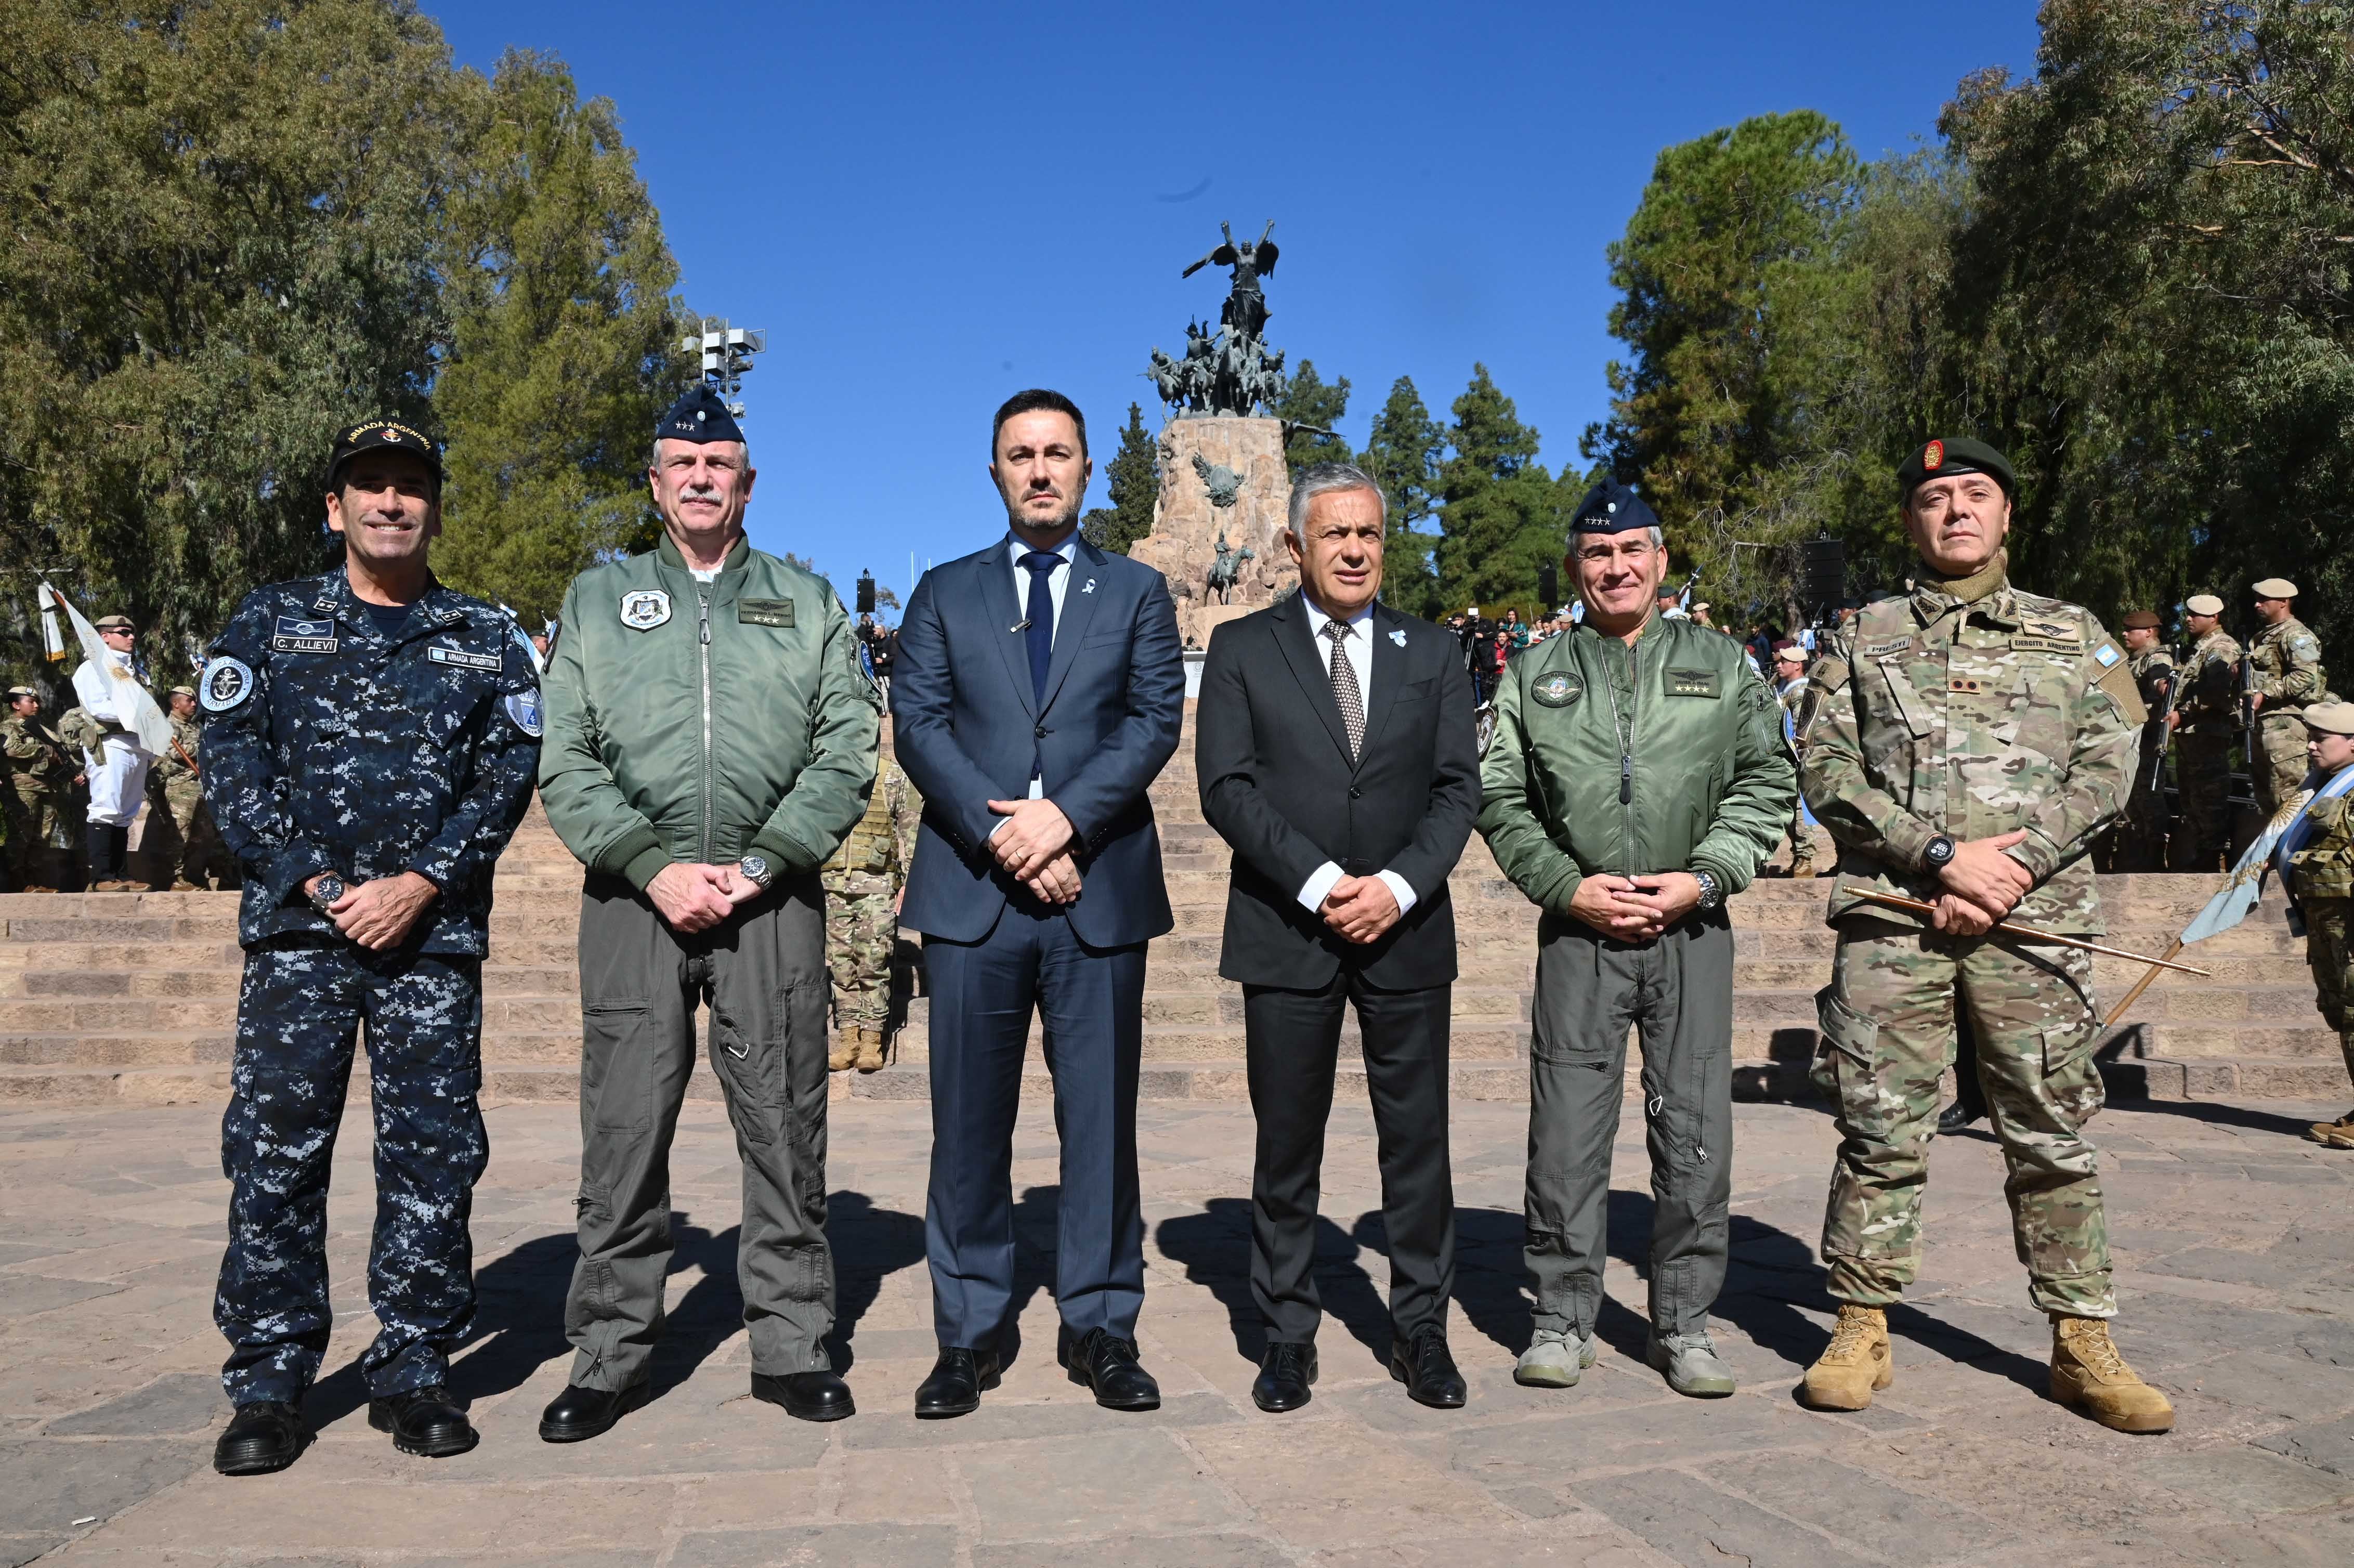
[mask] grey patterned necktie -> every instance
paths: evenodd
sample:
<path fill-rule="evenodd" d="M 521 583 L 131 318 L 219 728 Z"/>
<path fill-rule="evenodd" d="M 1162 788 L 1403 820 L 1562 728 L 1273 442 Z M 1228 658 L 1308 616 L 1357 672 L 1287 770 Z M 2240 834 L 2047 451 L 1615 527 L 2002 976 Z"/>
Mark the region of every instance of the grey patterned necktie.
<path fill-rule="evenodd" d="M 1353 629 L 1348 624 L 1329 619 L 1322 634 L 1331 641 L 1330 675 L 1335 699 L 1346 730 L 1351 758 L 1355 761 L 1362 746 L 1365 723 L 1363 697 L 1353 665 L 1345 652 L 1344 644 Z"/>

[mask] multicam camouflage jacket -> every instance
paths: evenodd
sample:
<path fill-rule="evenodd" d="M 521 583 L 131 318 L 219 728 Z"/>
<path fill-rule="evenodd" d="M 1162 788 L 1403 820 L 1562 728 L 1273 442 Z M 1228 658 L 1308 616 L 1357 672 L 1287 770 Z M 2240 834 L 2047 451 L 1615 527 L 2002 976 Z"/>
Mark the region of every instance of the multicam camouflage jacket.
<path fill-rule="evenodd" d="M 830 891 L 840 892 L 853 877 L 880 875 L 888 877 L 895 885 L 903 884 L 912 861 L 917 829 L 922 811 L 922 798 L 893 758 L 879 757 L 875 782 L 864 815 L 822 870 L 822 884 Z"/>
<path fill-rule="evenodd" d="M 2288 858 L 2286 889 L 2293 902 L 2299 905 L 2320 899 L 2354 897 L 2354 801 L 2342 795 L 2313 801 L 2306 813 L 2309 830 Z"/>
<path fill-rule="evenodd" d="M 2036 879 L 2013 917 L 2065 932 L 2091 934 L 2103 930 L 2088 848 L 2097 832 L 2123 810 L 2136 768 L 2137 731 L 2147 716 L 2125 655 L 2089 612 L 2075 605 L 2023 592 L 2004 581 L 1968 605 L 1931 585 L 1866 609 L 1846 651 L 1818 661 L 1800 728 L 1805 800 L 1843 851 L 1829 913 L 1833 920 L 1860 908 L 1899 923 L 1926 924 L 1918 917 L 1856 897 L 1865 888 L 1934 900 L 1939 887 L 1922 853 L 1935 834 L 1968 841 L 2025 829 L 2028 837 L 2011 851 Z"/>
<path fill-rule="evenodd" d="M 2258 632 L 2249 646 L 2248 658 L 2255 675 L 2254 690 L 2264 697 L 2263 715 L 2297 710 L 2325 699 L 2326 681 L 2317 638 L 2292 616 Z"/>
<path fill-rule="evenodd" d="M 2239 728 L 2238 668 L 2243 653 L 2237 641 L 2219 628 L 2200 638 L 2182 663 L 2176 701 L 2177 710 L 2181 715 L 2180 731 L 2203 735 L 2224 735 Z"/>
<path fill-rule="evenodd" d="M 166 787 L 199 778 L 198 760 L 202 729 L 194 719 L 174 715 L 169 718 L 174 742 L 154 762 L 152 775 Z"/>
<path fill-rule="evenodd" d="M 205 715 L 200 759 L 221 840 L 246 869 L 239 936 L 247 948 L 289 933 L 334 937 L 335 927 L 303 899 L 302 884 L 331 869 L 353 884 L 417 871 L 441 889 L 408 938 L 412 951 L 480 955 L 486 950 L 493 863 L 528 806 L 543 728 L 535 669 L 514 622 L 493 608 L 432 582 L 394 637 L 381 632 L 341 570 L 253 590 L 212 647 L 198 686 Z"/>
<path fill-rule="evenodd" d="M 38 716 L 29 718 L 11 711 L 0 723 L 0 745 L 4 745 L 7 773 L 16 794 L 27 797 L 39 792 L 65 789 L 83 763 L 81 758 L 67 750 L 63 742 Z"/>

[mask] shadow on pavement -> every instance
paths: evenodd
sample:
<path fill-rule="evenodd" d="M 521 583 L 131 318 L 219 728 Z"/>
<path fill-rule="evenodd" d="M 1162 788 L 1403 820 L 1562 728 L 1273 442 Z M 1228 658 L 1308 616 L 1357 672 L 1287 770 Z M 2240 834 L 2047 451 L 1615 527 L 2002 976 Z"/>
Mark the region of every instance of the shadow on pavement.
<path fill-rule="evenodd" d="M 2208 1123 L 2293 1138 L 2301 1143 L 2307 1143 L 2305 1135 L 2313 1119 L 2308 1117 L 2291 1117 L 2243 1106 L 2202 1101 L 2183 1101 L 2146 1098 L 2117 1098 L 2109 1100 L 2105 1108 L 2111 1112 L 2161 1115 L 2184 1118 Z"/>
<path fill-rule="evenodd" d="M 1227 1310 L 1238 1356 L 1256 1364 L 1267 1345 L 1266 1330 L 1251 1290 L 1250 1202 L 1246 1198 L 1212 1199 L 1203 1213 L 1162 1221 L 1154 1235 L 1160 1251 L 1185 1266 L 1188 1281 L 1207 1287 Z M 1326 1317 L 1336 1321 L 1370 1351 L 1378 1365 L 1387 1368 L 1393 1335 L 1386 1302 L 1386 1281 L 1378 1287 L 1359 1259 L 1368 1247 L 1385 1254 L 1386 1243 L 1378 1212 L 1359 1220 L 1354 1236 L 1321 1216 L 1316 1224 L 1314 1279 Z"/>

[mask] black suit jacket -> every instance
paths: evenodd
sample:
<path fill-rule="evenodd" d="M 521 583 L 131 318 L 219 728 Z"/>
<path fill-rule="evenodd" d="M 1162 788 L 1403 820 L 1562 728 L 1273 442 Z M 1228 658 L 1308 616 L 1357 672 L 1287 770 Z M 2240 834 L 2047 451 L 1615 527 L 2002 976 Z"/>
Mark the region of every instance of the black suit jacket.
<path fill-rule="evenodd" d="M 1234 850 L 1220 974 L 1242 983 L 1309 990 L 1328 984 L 1344 962 L 1381 989 L 1413 990 L 1451 982 L 1457 972 L 1454 918 L 1446 881 L 1468 841 L 1481 801 L 1471 693 L 1457 641 L 1441 628 L 1376 604 L 1371 624 L 1373 663 L 1363 747 L 1353 766 L 1328 673 L 1330 644 L 1312 636 L 1306 607 L 1298 596 L 1215 629 L 1206 655 L 1196 715 L 1198 781 L 1204 817 Z M 1328 860 L 1353 876 L 1392 870 L 1415 889 L 1416 906 L 1376 944 L 1348 943 L 1298 901 L 1302 884 Z"/>

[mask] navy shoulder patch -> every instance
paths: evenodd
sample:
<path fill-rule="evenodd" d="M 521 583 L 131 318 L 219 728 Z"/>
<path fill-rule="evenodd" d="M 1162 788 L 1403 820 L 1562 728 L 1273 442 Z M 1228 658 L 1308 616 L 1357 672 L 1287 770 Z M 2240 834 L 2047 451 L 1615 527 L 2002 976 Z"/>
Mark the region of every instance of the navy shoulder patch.
<path fill-rule="evenodd" d="M 206 710 L 217 713 L 234 709 L 249 698 L 255 688 L 255 677 L 249 666 L 234 657 L 220 655 L 208 662 L 200 678 L 200 703 Z"/>
<path fill-rule="evenodd" d="M 525 736 L 536 739 L 544 735 L 544 716 L 538 690 L 535 688 L 528 692 L 510 694 L 504 698 L 502 706 L 509 721 Z"/>
<path fill-rule="evenodd" d="M 1556 671 L 1541 677 L 1529 686 L 1529 693 L 1540 705 L 1559 709 L 1573 705 L 1582 697 L 1585 689 L 1582 678 L 1574 673 Z"/>

